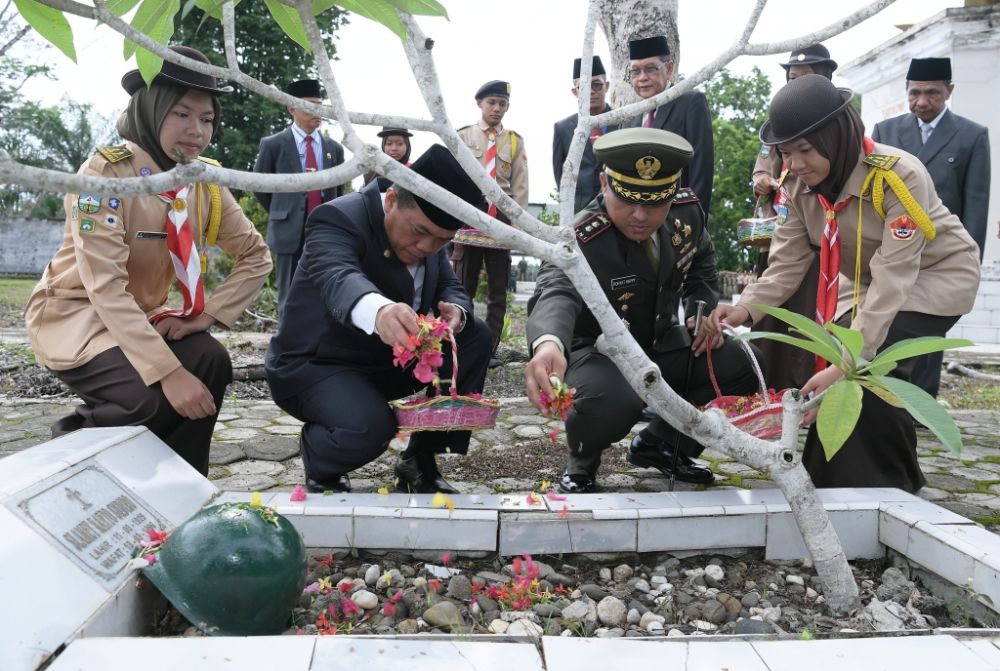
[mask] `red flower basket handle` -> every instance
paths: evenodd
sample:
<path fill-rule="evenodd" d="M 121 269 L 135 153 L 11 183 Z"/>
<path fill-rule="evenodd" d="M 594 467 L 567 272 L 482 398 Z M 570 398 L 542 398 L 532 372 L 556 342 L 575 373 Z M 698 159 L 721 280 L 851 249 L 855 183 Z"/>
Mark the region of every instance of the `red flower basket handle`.
<path fill-rule="evenodd" d="M 748 357 L 758 380 L 761 394 L 764 399 L 768 398 L 768 391 L 762 371 L 758 362 L 748 342 L 742 339 L 736 339 Z M 712 356 L 712 348 L 707 349 L 707 360 L 709 376 L 711 383 L 718 399 L 723 397 L 714 370 Z M 723 325 L 723 330 L 730 333 L 735 334 L 735 329 L 728 325 Z"/>

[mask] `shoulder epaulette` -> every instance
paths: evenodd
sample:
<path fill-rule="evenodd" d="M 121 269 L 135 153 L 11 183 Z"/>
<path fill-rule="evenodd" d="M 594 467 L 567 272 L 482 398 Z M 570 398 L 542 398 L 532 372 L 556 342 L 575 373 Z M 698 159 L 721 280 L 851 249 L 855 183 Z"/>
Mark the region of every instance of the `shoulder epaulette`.
<path fill-rule="evenodd" d="M 135 154 L 125 146 L 108 146 L 98 147 L 97 151 L 110 163 L 115 163 L 131 157 Z"/>
<path fill-rule="evenodd" d="M 458 128 L 457 131 L 460 132 L 465 130 L 471 127 L 474 124 L 468 124 L 468 125 Z"/>
<path fill-rule="evenodd" d="M 895 163 L 899 161 L 900 157 L 889 155 L 872 153 L 867 155 L 863 160 L 864 163 L 882 169 L 891 169 Z"/>
<path fill-rule="evenodd" d="M 576 224 L 575 227 L 576 236 L 580 244 L 585 244 L 591 241 L 612 227 L 610 219 L 603 213 L 598 212 Z"/>
<path fill-rule="evenodd" d="M 672 200 L 673 204 L 684 204 L 698 202 L 700 201 L 696 193 L 690 188 L 685 187 L 678 190 L 675 194 Z"/>
<path fill-rule="evenodd" d="M 199 156 L 197 159 L 207 164 L 218 167 L 222 167 L 220 162 L 214 159 L 202 156 Z"/>
<path fill-rule="evenodd" d="M 514 130 L 504 129 L 505 130 L 513 136 L 518 137 L 516 138 L 522 139 L 522 136 L 515 131 Z"/>

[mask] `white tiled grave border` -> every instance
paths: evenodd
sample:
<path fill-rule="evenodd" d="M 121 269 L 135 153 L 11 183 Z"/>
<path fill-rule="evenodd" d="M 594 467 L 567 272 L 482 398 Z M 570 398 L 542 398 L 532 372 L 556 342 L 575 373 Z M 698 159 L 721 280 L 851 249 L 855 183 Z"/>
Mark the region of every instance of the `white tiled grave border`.
<path fill-rule="evenodd" d="M 263 503 L 277 508 L 301 531 L 307 547 L 515 554 L 606 553 L 763 547 L 767 559 L 800 559 L 808 556 L 784 495 L 777 489 L 658 493 L 572 495 L 556 500 L 536 495 L 456 495 L 449 498 L 454 508 L 433 508 L 431 495 L 380 494 L 310 495 L 305 502 L 290 502 L 288 492 L 263 493 Z M 499 645 L 472 638 L 420 637 L 417 652 L 408 653 L 404 639 L 340 638 L 337 643 L 294 637 L 247 639 L 124 639 L 103 637 L 136 635 L 147 621 L 151 590 L 138 591 L 126 575 L 112 593 L 80 588 L 83 576 L 46 571 L 53 550 L 31 542 L 32 561 L 20 561 L 0 547 L 0 580 L 6 596 L 0 623 L 9 626 L 24 618 L 48 619 L 44 645 L 28 650 L 4 647 L 26 643 L 0 634 L 0 670 L 33 669 L 66 642 L 70 643 L 49 668 L 111 671 L 133 667 L 139 660 L 143 669 L 171 668 L 310 669 L 348 668 L 345 663 L 316 661 L 338 657 L 329 650 L 370 650 L 364 666 L 399 666 L 399 654 L 407 655 L 407 663 L 474 654 L 469 646 Z M 957 514 L 902 491 L 878 488 L 821 490 L 819 494 L 850 559 L 882 557 L 888 547 L 950 582 L 1000 602 L 1000 538 Z M 118 429 L 118 435 L 91 429 L 88 442 L 69 436 L 0 460 L 0 498 L 9 498 L 37 481 L 88 460 L 97 461 L 176 526 L 207 502 L 217 490 L 183 464 L 168 448 L 143 429 Z M 875 668 L 856 661 L 875 656 L 894 660 L 887 668 L 925 669 L 936 652 L 907 653 L 937 641 L 950 660 L 962 660 L 963 668 L 1000 668 L 1000 631 L 996 640 L 981 636 L 970 642 L 953 636 L 907 637 L 911 647 L 892 638 L 855 641 L 774 642 L 775 652 L 759 641 L 684 642 L 688 669 L 711 668 L 739 643 L 742 668 L 790 668 L 781 655 L 816 655 L 821 647 L 830 649 L 835 660 L 855 660 L 853 668 Z M 620 642 L 573 639 L 584 669 L 598 666 L 582 663 L 609 643 L 644 645 L 648 639 Z M 607 648 L 609 656 L 677 654 L 675 648 Z M 46 575 L 61 598 L 51 599 L 38 593 L 40 575 Z M 287 647 L 287 663 L 273 664 L 272 656 L 252 654 L 255 649 L 280 651 Z M 250 493 L 225 492 L 209 502 L 249 501 Z M 526 668 L 558 668 L 550 654 L 542 667 L 526 652 Z M 544 650 L 567 644 L 564 640 L 545 640 Z M 822 668 L 852 668 L 832 661 Z M 24 604 L 44 607 L 46 612 L 24 609 Z M 531 645 L 504 650 L 532 651 Z"/>

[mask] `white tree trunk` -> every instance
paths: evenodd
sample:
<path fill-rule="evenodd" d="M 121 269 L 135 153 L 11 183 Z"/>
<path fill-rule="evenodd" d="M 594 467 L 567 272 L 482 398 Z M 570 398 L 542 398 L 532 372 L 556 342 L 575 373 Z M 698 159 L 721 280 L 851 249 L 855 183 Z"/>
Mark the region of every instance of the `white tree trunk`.
<path fill-rule="evenodd" d="M 621 80 L 627 66 L 627 42 L 631 37 L 667 34 L 673 48 L 676 43 L 676 0 L 592 0 L 582 47 L 580 118 L 565 165 L 561 191 L 560 227 L 552 228 L 531 217 L 497 186 L 458 136 L 448 117 L 431 53 L 432 46 L 410 14 L 399 13 L 408 35 L 404 49 L 431 116 L 431 120 L 349 111 L 333 76 L 329 56 L 312 13 L 312 0 L 285 0 L 298 10 L 331 104 L 322 106 L 293 98 L 238 71 L 232 1 L 222 5 L 228 67 L 213 66 L 185 58 L 150 39 L 107 10 L 100 0 L 92 7 L 69 0 L 39 0 L 45 5 L 104 23 L 157 55 L 196 71 L 233 81 L 277 103 L 310 110 L 339 121 L 353 158 L 341 165 L 310 174 L 268 175 L 240 172 L 211 166 L 195 161 L 154 176 L 123 179 L 110 179 L 63 173 L 18 164 L 0 150 L 0 183 L 74 193 L 80 192 L 129 196 L 157 193 L 183 182 L 208 181 L 246 190 L 269 192 L 301 192 L 339 184 L 372 169 L 499 240 L 504 246 L 519 249 L 558 266 L 566 273 L 601 326 L 598 348 L 614 360 L 634 389 L 673 426 L 703 444 L 769 475 L 785 494 L 826 589 L 827 600 L 834 612 L 846 612 L 858 604 L 858 590 L 838 539 L 795 450 L 802 410 L 817 402 L 801 403 L 790 393 L 784 399 L 783 435 L 780 442 L 766 442 L 735 429 L 718 411 L 700 412 L 664 384 L 658 368 L 648 359 L 614 312 L 577 246 L 573 232 L 573 196 L 579 162 L 591 127 L 622 121 L 670 100 L 705 81 L 740 54 L 768 55 L 783 52 L 837 35 L 894 2 L 879 0 L 817 31 L 780 42 L 753 45 L 748 42 L 767 0 L 756 0 L 742 33 L 709 64 L 661 94 L 591 118 L 588 113 L 590 55 L 599 15 L 614 50 L 610 80 Z M 487 197 L 509 216 L 513 226 L 505 226 L 388 157 L 376 146 L 363 143 L 354 129 L 354 124 L 403 127 L 436 133 Z"/>

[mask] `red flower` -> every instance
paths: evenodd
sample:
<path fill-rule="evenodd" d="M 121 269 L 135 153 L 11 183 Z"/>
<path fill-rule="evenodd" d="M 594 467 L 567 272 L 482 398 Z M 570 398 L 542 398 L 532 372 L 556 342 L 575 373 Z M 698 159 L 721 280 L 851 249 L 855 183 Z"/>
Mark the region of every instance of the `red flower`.
<path fill-rule="evenodd" d="M 361 610 L 359 606 L 349 598 L 342 600 L 341 603 L 341 609 L 345 617 L 349 617 L 358 614 Z"/>
<path fill-rule="evenodd" d="M 343 594 L 347 594 L 349 592 L 354 588 L 354 584 L 349 581 L 344 581 L 339 584 L 338 587 L 339 592 Z"/>
<path fill-rule="evenodd" d="M 521 574 L 522 568 L 521 558 L 516 556 L 513 560 L 512 565 L 514 575 L 518 575 Z"/>
<path fill-rule="evenodd" d="M 451 562 L 451 551 L 447 551 L 443 553 L 441 558 L 441 562 L 444 566 L 448 566 Z"/>
<path fill-rule="evenodd" d="M 381 612 L 384 616 L 389 617 L 394 617 L 396 614 L 396 608 L 395 604 L 390 601 L 384 604 Z"/>
<path fill-rule="evenodd" d="M 433 579 L 428 580 L 428 586 L 430 591 L 437 592 L 440 588 L 441 585 L 440 580 L 431 578 Z"/>

